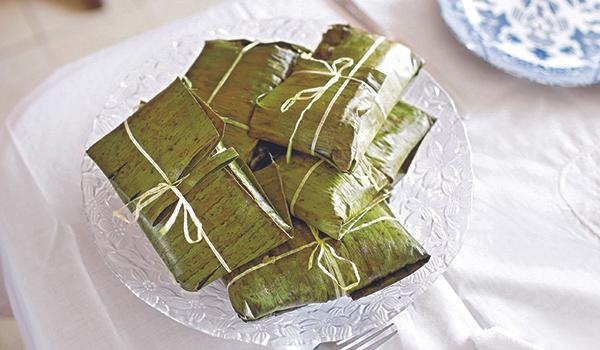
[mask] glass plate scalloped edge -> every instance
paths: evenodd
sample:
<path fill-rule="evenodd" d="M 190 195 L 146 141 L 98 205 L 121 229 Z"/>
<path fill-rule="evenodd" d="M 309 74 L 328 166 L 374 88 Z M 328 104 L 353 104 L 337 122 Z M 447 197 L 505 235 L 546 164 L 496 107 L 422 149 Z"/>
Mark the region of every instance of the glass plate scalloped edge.
<path fill-rule="evenodd" d="M 408 88 L 403 99 L 436 117 L 437 121 L 422 143 L 407 175 L 394 187 L 392 205 L 407 228 L 424 246 L 432 256 L 428 264 L 409 277 L 367 297 L 354 301 L 347 297 L 321 304 L 314 304 L 254 322 L 242 322 L 232 309 L 223 282 L 217 281 L 197 293 L 186 292 L 179 287 L 139 227 L 126 224 L 112 217 L 112 211 L 122 205 L 110 183 L 89 157 L 84 156 L 82 167 L 82 186 L 84 206 L 97 249 L 112 272 L 139 298 L 155 309 L 184 325 L 218 337 L 271 346 L 314 346 L 322 342 L 347 338 L 385 324 L 404 309 L 442 274 L 459 251 L 463 235 L 467 228 L 472 196 L 472 172 L 469 143 L 464 128 L 451 98 L 423 69 Z M 251 38 L 265 41 L 284 40 L 314 48 L 328 24 L 322 22 L 283 18 L 237 23 L 185 37 L 172 43 L 172 47 L 157 51 L 155 55 L 124 78 L 96 118 L 87 145 L 90 145 L 115 127 L 134 111 L 141 100 L 149 100 L 178 75 L 184 74 L 200 51 L 205 40 L 220 38 Z"/>

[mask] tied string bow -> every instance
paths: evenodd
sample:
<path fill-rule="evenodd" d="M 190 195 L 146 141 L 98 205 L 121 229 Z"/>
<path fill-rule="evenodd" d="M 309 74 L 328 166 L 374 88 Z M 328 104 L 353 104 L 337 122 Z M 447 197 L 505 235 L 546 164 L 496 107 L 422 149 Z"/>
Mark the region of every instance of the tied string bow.
<path fill-rule="evenodd" d="M 315 257 L 316 254 L 316 263 L 319 269 L 334 282 L 334 283 L 342 292 L 343 295 L 349 290 L 358 286 L 361 280 L 357 266 L 354 262 L 339 255 L 336 251 L 333 246 L 328 243 L 329 238 L 322 239 L 317 229 L 311 225 L 308 226 L 315 240 L 316 244 L 310 255 L 308 263 L 308 270 L 313 269 Z M 350 284 L 346 284 L 341 271 L 337 262 L 342 262 L 350 264 L 354 274 L 355 281 Z M 325 266 L 327 263 L 328 267 Z"/>
<path fill-rule="evenodd" d="M 321 240 L 318 230 L 311 225 L 307 225 L 312 233 L 315 240 L 309 243 L 296 248 L 277 256 L 269 257 L 262 262 L 243 271 L 232 278 L 227 284 L 228 289 L 239 280 L 248 275 L 265 267 L 275 263 L 280 260 L 314 246 L 314 248 L 309 257 L 308 266 L 308 270 L 313 269 L 316 254 L 317 267 L 335 283 L 337 296 L 341 296 L 339 292 L 341 290 L 341 294 L 345 294 L 349 290 L 356 287 L 360 282 L 360 275 L 356 264 L 350 260 L 339 256 L 332 245 L 326 242 L 332 239 L 327 237 Z M 337 262 L 349 263 L 353 270 L 355 282 L 347 286 L 342 275 L 341 270 Z"/>
<path fill-rule="evenodd" d="M 320 237 L 318 229 L 311 225 L 307 224 L 315 240 L 316 245 L 309 258 L 308 265 L 308 270 L 313 269 L 315 254 L 317 254 L 317 265 L 321 271 L 333 281 L 337 287 L 341 290 L 343 294 L 359 285 L 361 278 L 356 264 L 352 261 L 343 257 L 339 256 L 333 246 L 326 242 L 332 239 L 328 237 L 323 239 Z M 356 225 L 365 214 L 377 205 L 389 197 L 389 194 L 383 194 L 374 200 L 351 224 L 348 230 L 344 232 L 340 239 L 346 234 L 362 230 L 375 224 L 385 221 L 400 221 L 394 216 L 385 215 L 357 226 Z M 342 262 L 350 265 L 354 274 L 355 281 L 350 284 L 346 284 L 341 271 L 337 262 Z M 329 266 L 327 267 L 323 264 L 323 260 Z"/>
<path fill-rule="evenodd" d="M 114 216 L 129 224 L 136 222 L 139 218 L 142 210 L 164 194 L 170 191 L 178 198 L 177 204 L 166 223 L 159 231 L 161 237 L 165 235 L 174 225 L 181 210 L 183 210 L 183 230 L 186 241 L 191 244 L 197 243 L 204 240 L 220 263 L 228 273 L 232 271 L 209 239 L 200 220 L 189 202 L 178 188 L 181 183 L 187 177 L 183 177 L 173 183 L 166 174 L 154 160 L 139 143 L 132 133 L 127 120 L 124 123 L 124 127 L 128 136 L 136 148 L 161 176 L 164 181 L 151 188 L 129 202 L 119 209 L 113 212 Z M 129 219 L 122 213 L 130 204 L 134 204 L 133 219 Z M 197 236 L 195 239 L 190 236 L 189 222 L 190 218 L 197 231 Z"/>
<path fill-rule="evenodd" d="M 293 140 L 299 128 L 300 124 L 303 119 L 305 114 L 327 91 L 331 87 L 343 77 L 343 72 L 354 64 L 353 58 L 344 57 L 336 59 L 332 64 L 322 60 L 312 59 L 322 63 L 326 68 L 328 72 L 308 70 L 299 71 L 295 72 L 296 74 L 301 73 L 308 73 L 324 75 L 330 75 L 329 80 L 322 86 L 308 88 L 301 90 L 291 97 L 284 101 L 280 108 L 281 112 L 286 112 L 298 101 L 310 101 L 304 109 L 300 113 L 288 142 L 286 154 L 286 160 L 289 162 L 291 158 Z M 311 148 L 311 154 L 314 155 L 314 149 Z"/>
<path fill-rule="evenodd" d="M 303 89 L 284 101 L 280 108 L 281 112 L 286 113 L 297 101 L 309 101 L 305 108 L 300 113 L 289 139 L 286 152 L 286 161 L 290 162 L 293 148 L 293 140 L 297 132 L 306 112 L 333 86 L 341 79 L 345 80 L 336 92 L 327 106 L 322 116 L 316 129 L 311 143 L 310 154 L 314 156 L 319 136 L 324 125 L 335 103 L 351 80 L 367 87 L 376 97 L 376 104 L 382 113 L 386 114 L 385 110 L 377 97 L 377 91 L 362 79 L 353 78 L 360 68 L 375 51 L 379 45 L 385 41 L 385 37 L 379 37 L 373 43 L 354 66 L 354 59 L 347 57 L 341 57 L 335 60 L 330 64 L 326 60 L 317 59 L 309 55 L 303 55 L 303 58 L 323 64 L 327 71 L 313 70 L 298 70 L 291 74 L 312 74 L 330 76 L 326 83 L 321 86 Z M 351 71 L 345 76 L 344 71 L 351 67 Z"/>
<path fill-rule="evenodd" d="M 329 237 L 323 238 L 320 237 L 318 229 L 311 225 L 307 224 L 314 239 L 315 240 L 277 256 L 271 256 L 264 260 L 260 263 L 247 269 L 233 277 L 227 284 L 228 289 L 239 280 L 252 273 L 283 259 L 293 255 L 305 249 L 314 247 L 309 257 L 308 266 L 308 271 L 314 267 L 316 257 L 317 267 L 329 278 L 333 281 L 336 288 L 336 292 L 338 297 L 359 285 L 361 280 L 360 274 L 357 265 L 352 261 L 340 256 L 332 245 L 327 242 L 333 240 Z M 393 216 L 383 216 L 357 226 L 358 219 L 352 223 L 350 230 L 345 233 L 349 233 L 361 230 L 384 221 L 394 221 L 399 222 L 399 220 Z M 340 268 L 337 262 L 342 262 L 351 266 L 354 276 L 355 281 L 348 285 L 345 282 Z M 388 196 L 384 196 L 377 199 L 371 207 L 379 203 Z M 342 293 L 339 293 L 340 289 Z"/>

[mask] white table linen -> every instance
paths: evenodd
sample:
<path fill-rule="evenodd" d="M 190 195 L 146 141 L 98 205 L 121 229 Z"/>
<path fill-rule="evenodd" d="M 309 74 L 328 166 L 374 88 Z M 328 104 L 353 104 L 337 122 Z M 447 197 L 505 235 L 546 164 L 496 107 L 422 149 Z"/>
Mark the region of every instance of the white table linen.
<path fill-rule="evenodd" d="M 444 25 L 434 1 L 369 1 L 362 1 L 363 7 L 394 35 L 414 47 L 428 62 L 428 70 L 449 90 L 464 117 L 472 144 L 475 181 L 471 224 L 463 248 L 446 275 L 395 320 L 400 332 L 382 349 L 495 349 L 499 348 L 590 349 L 600 344 L 600 239 L 577 220 L 558 192 L 561 171 L 575 156 L 597 145 L 600 134 L 600 87 L 565 89 L 546 87 L 508 76 L 484 63 L 457 43 Z M 12 307 L 28 349 L 259 349 L 263 347 L 218 339 L 182 326 L 150 308 L 132 294 L 109 272 L 95 249 L 83 212 L 80 189 L 80 164 L 93 119 L 121 79 L 160 48 L 183 35 L 229 21 L 280 16 L 331 19 L 340 18 L 321 0 L 284 1 L 247 0 L 226 3 L 103 51 L 59 70 L 13 110 L 0 134 L 0 262 Z"/>

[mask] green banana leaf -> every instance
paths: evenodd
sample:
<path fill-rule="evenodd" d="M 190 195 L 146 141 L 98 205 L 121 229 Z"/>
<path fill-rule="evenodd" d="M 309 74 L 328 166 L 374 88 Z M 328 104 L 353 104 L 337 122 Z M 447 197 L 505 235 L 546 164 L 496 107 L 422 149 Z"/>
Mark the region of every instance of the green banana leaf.
<path fill-rule="evenodd" d="M 281 84 L 259 100 L 250 122 L 250 136 L 285 146 L 311 155 L 314 142 L 314 154 L 329 160 L 342 171 L 349 172 L 354 169 L 358 160 L 365 151 L 396 101 L 400 94 L 388 93 L 382 90 L 386 80 L 385 74 L 367 67 L 359 69 L 353 79 L 347 80 L 342 78 L 325 90 L 326 84 L 331 81 L 330 69 L 323 62 L 317 61 L 305 55 L 300 56 L 291 75 Z M 321 89 L 323 95 L 318 98 L 298 100 L 285 111 L 281 110 L 291 98 L 305 90 L 308 96 L 308 89 Z M 334 102 L 328 114 L 326 113 L 332 100 Z M 343 73 L 348 74 L 350 69 L 345 69 Z M 334 65 L 330 60 L 327 65 Z"/>
<path fill-rule="evenodd" d="M 366 152 L 365 157 L 375 168 L 386 175 L 390 183 L 395 183 L 407 170 L 423 137 L 427 134 L 434 122 L 433 118 L 419 109 L 400 101 L 394 107 Z M 286 148 L 266 141 L 259 141 L 253 152 L 248 165 L 254 170 L 260 169 L 271 163 L 271 158 L 277 158 L 285 154 Z"/>
<path fill-rule="evenodd" d="M 294 238 L 260 258 L 224 277 L 233 308 L 243 320 L 255 320 L 274 313 L 313 303 L 323 302 L 335 299 L 344 294 L 339 286 L 313 262 L 312 268 L 308 268 L 311 255 L 317 246 L 314 237 L 305 224 L 300 221 L 295 221 Z M 338 241 L 322 237 L 343 260 L 339 259 L 335 262 L 323 265 L 328 269 L 336 272 L 336 277 L 347 286 L 352 283 L 357 284 L 346 292 L 355 299 L 372 293 L 409 275 L 424 265 L 430 257 L 421 246 L 403 227 L 398 221 L 380 219 L 393 215 L 386 203 L 380 203 L 366 214 L 356 225 L 357 230 Z M 353 269 L 349 262 L 354 263 L 360 277 L 358 284 Z M 377 219 L 381 221 L 367 225 Z"/>
<path fill-rule="evenodd" d="M 366 152 L 366 157 L 374 167 L 385 174 L 391 182 L 394 182 L 402 172 L 403 166 L 409 160 L 411 153 L 418 145 L 433 124 L 432 118 L 424 112 L 403 102 L 398 102 L 389 114 L 387 119 Z"/>
<path fill-rule="evenodd" d="M 285 196 L 280 170 L 275 162 L 271 161 L 268 165 L 259 170 L 254 173 L 256 179 L 259 184 L 261 184 L 266 196 L 274 208 L 290 227 L 293 227 L 293 223 L 287 202 Z"/>
<path fill-rule="evenodd" d="M 214 40 L 206 42 L 202 51 L 185 76 L 190 80 L 197 95 L 206 102 L 227 121 L 223 141 L 225 145 L 234 147 L 245 162 L 257 140 L 248 136 L 247 127 L 258 96 L 271 90 L 282 82 L 288 76 L 297 57 L 302 52 L 308 52 L 304 48 L 283 42 L 261 43 L 251 47 L 253 43 L 247 40 Z"/>
<path fill-rule="evenodd" d="M 225 148 L 219 145 L 224 127 L 223 121 L 206 103 L 195 98 L 183 81 L 177 80 L 133 114 L 127 121 L 132 134 L 182 194 L 199 219 L 208 238 L 228 266 L 234 269 L 260 256 L 289 239 L 290 225 L 276 212 L 258 183 L 233 148 Z M 169 189 L 141 210 L 138 222 L 155 248 L 182 288 L 191 291 L 199 289 L 227 273 L 225 269 L 205 239 L 197 243 L 188 243 L 184 233 L 184 210 L 180 210 L 172 227 L 164 235 L 163 232 L 180 199 Z M 109 179 L 122 200 L 133 210 L 133 202 L 143 193 L 166 181 L 134 145 L 122 124 L 91 147 L 87 152 Z M 192 238 L 196 238 L 198 233 L 195 226 L 189 221 Z"/>
<path fill-rule="evenodd" d="M 306 153 L 323 157 L 345 172 L 351 172 L 370 144 L 389 113 L 410 81 L 418 72 L 423 62 L 406 46 L 345 25 L 334 25 L 327 31 L 313 56 L 302 54 L 291 75 L 280 85 L 260 100 L 250 122 L 250 135 Z M 297 94 L 303 97 L 289 107 L 289 99 Z M 332 79 L 333 71 L 341 74 L 335 84 Z M 355 74 L 348 80 L 349 75 L 357 69 Z M 329 81 L 332 85 L 325 89 Z"/>
<path fill-rule="evenodd" d="M 403 44 L 386 39 L 376 48 L 372 55 L 365 61 L 364 66 L 375 68 L 383 73 L 387 76 L 388 83 L 396 89 L 395 93 L 401 93 L 410 81 L 418 72 L 424 63 L 423 59 L 414 54 L 410 48 Z M 337 24 L 331 26 L 323 36 L 321 41 L 315 51 L 314 56 L 321 59 L 328 60 L 332 60 L 344 57 L 349 57 L 357 59 L 362 56 L 365 52 L 380 36 L 366 32 L 360 29 L 351 27 L 349 25 Z"/>
<path fill-rule="evenodd" d="M 384 195 L 382 191 L 389 183 L 385 175 L 365 161 L 360 161 L 352 173 L 343 173 L 327 162 L 301 153 L 296 153 L 288 164 L 283 157 L 275 159 L 280 169 L 284 190 L 292 215 L 314 226 L 327 235 L 335 239 L 339 239 L 345 235 L 354 222 L 371 206 L 376 202 L 382 200 Z"/>

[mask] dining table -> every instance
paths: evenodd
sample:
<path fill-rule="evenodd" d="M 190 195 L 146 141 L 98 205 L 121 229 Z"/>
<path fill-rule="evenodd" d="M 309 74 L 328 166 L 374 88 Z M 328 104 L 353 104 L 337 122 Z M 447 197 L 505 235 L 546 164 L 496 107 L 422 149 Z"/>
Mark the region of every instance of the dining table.
<path fill-rule="evenodd" d="M 445 24 L 436 0 L 360 0 L 355 3 L 390 37 L 408 44 L 426 60 L 427 70 L 453 98 L 466 127 L 470 143 L 474 176 L 470 223 L 458 255 L 436 282 L 393 320 L 398 332 L 380 349 L 597 349 L 600 345 L 600 119 L 600 86 L 562 88 L 521 80 L 491 66 L 459 43 Z M 341 23 L 357 21 L 326 0 L 239 0 L 222 2 L 203 11 L 142 34 L 60 68 L 26 96 L 8 113 L 0 130 L 0 306 L 8 300 L 27 349 L 265 349 L 260 345 L 222 339 L 181 325 L 148 306 L 128 290 L 106 266 L 95 245 L 83 207 L 81 185 L 81 167 L 86 143 L 95 119 L 123 78 L 162 48 L 187 35 L 238 22 L 277 18 L 296 18 Z"/>

